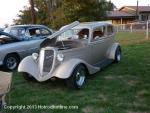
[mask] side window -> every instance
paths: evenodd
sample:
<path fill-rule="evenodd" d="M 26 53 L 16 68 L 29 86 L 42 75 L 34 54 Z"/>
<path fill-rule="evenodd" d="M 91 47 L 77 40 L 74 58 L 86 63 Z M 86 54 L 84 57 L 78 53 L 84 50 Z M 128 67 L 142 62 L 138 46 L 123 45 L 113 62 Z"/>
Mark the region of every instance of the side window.
<path fill-rule="evenodd" d="M 41 31 L 41 35 L 44 36 L 51 35 L 52 33 L 48 30 L 44 28 L 42 28 Z"/>
<path fill-rule="evenodd" d="M 112 35 L 114 32 L 113 26 L 109 25 L 108 27 L 107 25 L 107 35 Z"/>
<path fill-rule="evenodd" d="M 93 37 L 92 41 L 96 41 L 100 39 L 102 39 L 100 38 L 105 36 L 106 27 L 104 26 L 96 28 L 93 32 Z"/>
<path fill-rule="evenodd" d="M 11 29 L 10 32 L 10 34 L 17 36 L 18 36 L 18 30 L 16 29 Z"/>
<path fill-rule="evenodd" d="M 40 30 L 39 28 L 31 28 L 33 29 L 29 29 L 29 35 L 32 36 L 32 37 L 41 35 Z"/>
<path fill-rule="evenodd" d="M 89 29 L 84 29 L 80 30 L 77 34 L 79 37 L 79 39 L 85 39 L 89 37 Z"/>
<path fill-rule="evenodd" d="M 17 36 L 24 36 L 25 34 L 25 29 L 21 28 L 15 28 L 10 30 L 10 34 Z"/>

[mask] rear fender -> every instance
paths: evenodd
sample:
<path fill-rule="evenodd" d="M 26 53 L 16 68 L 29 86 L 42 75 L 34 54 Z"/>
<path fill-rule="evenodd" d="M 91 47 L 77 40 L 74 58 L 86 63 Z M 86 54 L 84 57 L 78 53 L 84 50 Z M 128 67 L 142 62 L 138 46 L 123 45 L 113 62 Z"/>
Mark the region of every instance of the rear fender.
<path fill-rule="evenodd" d="M 61 65 L 57 67 L 53 73 L 53 76 L 56 77 L 63 79 L 65 79 L 71 76 L 71 75 L 75 68 L 78 64 L 84 64 L 86 67 L 89 73 L 89 74 L 93 74 L 100 70 L 100 68 L 98 67 L 91 66 L 91 65 L 80 59 L 70 59 L 70 60 L 63 62 L 65 63 L 59 64 Z"/>
<path fill-rule="evenodd" d="M 113 59 L 114 61 L 115 57 L 115 54 L 118 47 L 120 46 L 119 43 L 114 43 L 108 50 L 106 56 L 108 57 L 106 58 Z"/>

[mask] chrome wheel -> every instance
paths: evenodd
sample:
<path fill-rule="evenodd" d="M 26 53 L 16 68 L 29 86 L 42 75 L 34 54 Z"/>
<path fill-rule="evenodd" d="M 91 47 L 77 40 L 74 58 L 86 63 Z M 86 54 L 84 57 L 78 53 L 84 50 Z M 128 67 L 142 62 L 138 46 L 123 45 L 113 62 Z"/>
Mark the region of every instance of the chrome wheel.
<path fill-rule="evenodd" d="M 10 54 L 6 56 L 4 60 L 4 65 L 6 69 L 11 70 L 15 70 L 17 67 L 19 63 L 19 59 L 16 55 L 12 54 Z"/>
<path fill-rule="evenodd" d="M 7 59 L 6 64 L 8 69 L 12 70 L 16 68 L 17 64 L 17 60 L 15 58 L 11 57 Z"/>
<path fill-rule="evenodd" d="M 117 56 L 117 61 L 119 62 L 121 60 L 121 56 L 120 51 Z"/>
<path fill-rule="evenodd" d="M 86 68 L 83 64 L 78 64 L 74 70 L 72 74 L 69 78 L 66 79 L 66 83 L 69 88 L 78 89 L 82 88 L 85 83 L 87 74 L 88 74 L 88 70 Z"/>
<path fill-rule="evenodd" d="M 116 51 L 115 55 L 115 59 L 114 62 L 117 63 L 121 61 L 121 50 L 120 46 L 119 46 Z"/>
<path fill-rule="evenodd" d="M 76 84 L 80 87 L 84 84 L 85 80 L 85 72 L 82 70 L 78 70 L 78 72 L 76 74 Z"/>

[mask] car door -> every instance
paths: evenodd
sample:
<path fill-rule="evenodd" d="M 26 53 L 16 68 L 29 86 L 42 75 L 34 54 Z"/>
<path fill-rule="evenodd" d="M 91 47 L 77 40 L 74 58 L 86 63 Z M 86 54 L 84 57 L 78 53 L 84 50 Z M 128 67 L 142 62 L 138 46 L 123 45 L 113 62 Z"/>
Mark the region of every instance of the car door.
<path fill-rule="evenodd" d="M 98 27 L 94 29 L 93 30 L 92 37 L 90 42 L 91 52 L 92 53 L 91 58 L 92 63 L 95 64 L 100 63 L 103 59 L 104 61 L 105 55 L 105 53 L 107 48 L 107 44 L 105 44 L 106 38 L 106 26 L 101 26 L 99 27 Z"/>
<path fill-rule="evenodd" d="M 43 40 L 35 40 L 33 41 L 24 41 L 15 43 L 15 46 L 13 46 L 17 49 L 15 50 L 18 54 L 19 52 L 20 57 L 23 58 L 32 54 L 33 53 L 38 53 L 39 52 L 39 48 L 40 44 L 42 41 Z"/>
<path fill-rule="evenodd" d="M 19 34 L 19 35 L 18 37 L 20 41 L 10 44 L 9 47 L 11 47 L 11 52 L 16 52 L 21 56 L 19 57 L 23 58 L 27 56 L 32 54 L 32 48 L 34 48 L 35 44 L 34 46 L 35 42 L 32 42 L 30 39 L 30 35 L 28 34 L 28 30 L 24 28 L 20 28 L 18 29 L 17 30 Z"/>

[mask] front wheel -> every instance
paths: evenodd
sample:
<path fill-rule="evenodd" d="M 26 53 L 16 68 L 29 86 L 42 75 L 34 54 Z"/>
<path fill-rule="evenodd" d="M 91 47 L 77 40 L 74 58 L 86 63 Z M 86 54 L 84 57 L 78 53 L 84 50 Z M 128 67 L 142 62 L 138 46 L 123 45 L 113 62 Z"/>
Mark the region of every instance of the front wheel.
<path fill-rule="evenodd" d="M 27 73 L 23 72 L 22 74 L 25 80 L 30 81 L 34 81 L 35 80 L 34 77 Z"/>
<path fill-rule="evenodd" d="M 115 58 L 114 62 L 117 63 L 121 61 L 121 47 L 119 45 L 116 50 L 115 57 Z"/>
<path fill-rule="evenodd" d="M 87 72 L 87 71 L 84 65 L 80 64 L 78 65 L 77 65 L 72 74 L 69 78 L 66 79 L 66 83 L 69 88 L 78 89 L 80 89 L 85 83 Z"/>
<path fill-rule="evenodd" d="M 4 66 L 7 70 L 12 71 L 16 69 L 19 63 L 19 59 L 17 55 L 13 54 L 10 54 L 6 56 L 4 60 Z"/>

